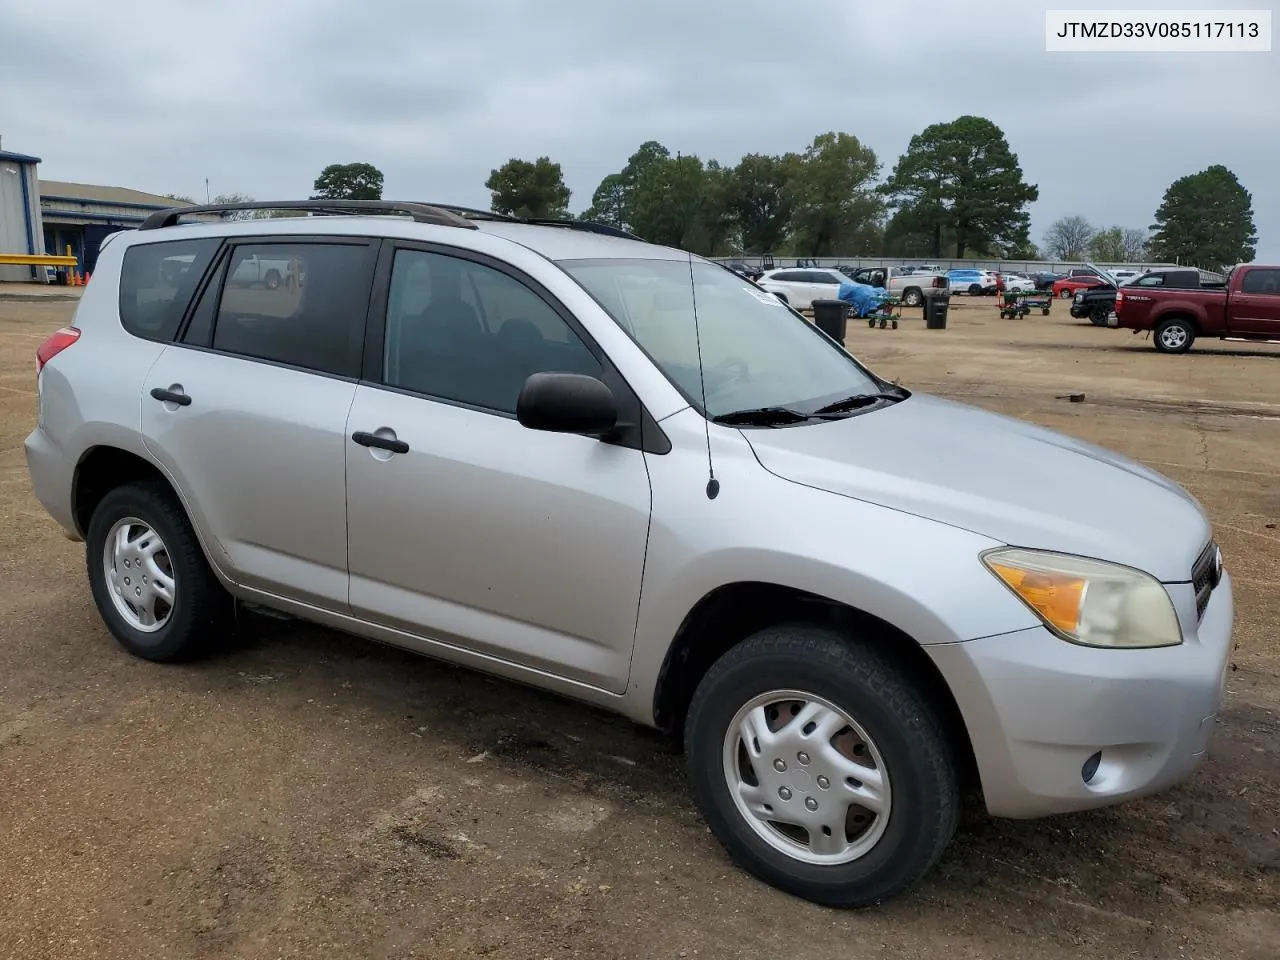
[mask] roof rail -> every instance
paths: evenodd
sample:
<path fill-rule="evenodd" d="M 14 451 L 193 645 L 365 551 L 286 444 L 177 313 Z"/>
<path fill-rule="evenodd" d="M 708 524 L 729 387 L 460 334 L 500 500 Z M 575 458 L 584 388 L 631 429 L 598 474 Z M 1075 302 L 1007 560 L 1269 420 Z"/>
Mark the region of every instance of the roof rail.
<path fill-rule="evenodd" d="M 409 214 L 415 222 L 473 229 L 477 229 L 475 224 L 459 214 L 437 206 L 418 203 L 375 200 L 329 200 L 314 199 L 298 201 L 249 201 L 237 203 L 196 205 L 169 208 L 152 214 L 140 225 L 139 230 L 151 230 L 177 225 L 183 216 L 206 213 L 218 213 L 248 210 L 298 210 L 327 215 L 355 215 L 377 213 Z"/>
<path fill-rule="evenodd" d="M 596 221 L 553 218 L 520 217 L 447 203 L 428 202 L 428 205 L 464 216 L 472 219 L 519 223 L 544 226 L 554 226 L 644 242 L 643 238 L 615 226 Z"/>

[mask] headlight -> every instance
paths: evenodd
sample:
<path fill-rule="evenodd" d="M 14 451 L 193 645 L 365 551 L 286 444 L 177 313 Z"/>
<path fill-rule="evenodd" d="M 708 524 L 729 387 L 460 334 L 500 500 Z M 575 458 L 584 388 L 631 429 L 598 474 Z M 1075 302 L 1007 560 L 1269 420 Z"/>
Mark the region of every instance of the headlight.
<path fill-rule="evenodd" d="M 1119 648 L 1147 648 L 1177 645 L 1182 642 L 1181 628 L 1169 594 L 1160 581 L 1134 568 L 1075 556 L 1015 548 L 993 550 L 981 556 L 983 562 L 1006 586 L 1040 617 L 1049 628 L 1065 640 L 1087 646 Z"/>

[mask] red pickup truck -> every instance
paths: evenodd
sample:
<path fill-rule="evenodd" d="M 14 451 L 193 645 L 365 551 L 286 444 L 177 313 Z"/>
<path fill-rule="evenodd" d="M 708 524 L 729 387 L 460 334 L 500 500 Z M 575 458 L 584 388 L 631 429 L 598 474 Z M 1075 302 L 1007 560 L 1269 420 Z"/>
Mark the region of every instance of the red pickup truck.
<path fill-rule="evenodd" d="M 1185 353 L 1197 337 L 1280 342 L 1280 266 L 1238 265 L 1228 273 L 1225 288 L 1182 289 L 1126 285 L 1117 288 L 1114 314 L 1109 321 L 1110 326 L 1131 329 L 1136 333 L 1143 330 L 1155 331 L 1154 344 L 1157 350 L 1168 353 Z"/>

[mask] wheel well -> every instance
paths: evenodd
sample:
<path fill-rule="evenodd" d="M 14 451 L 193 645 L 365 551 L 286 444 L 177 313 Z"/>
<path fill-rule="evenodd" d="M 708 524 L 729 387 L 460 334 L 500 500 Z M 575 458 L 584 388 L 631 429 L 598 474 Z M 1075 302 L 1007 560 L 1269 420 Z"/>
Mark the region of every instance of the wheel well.
<path fill-rule="evenodd" d="M 922 293 L 922 288 L 914 286 L 909 286 L 904 288 L 903 293 L 904 296 L 911 293 Z"/>
<path fill-rule="evenodd" d="M 85 536 L 94 511 L 103 498 L 114 489 L 124 484 L 144 480 L 158 480 L 169 486 L 169 482 L 157 467 L 141 457 L 118 448 L 101 446 L 89 450 L 76 467 L 73 483 L 73 516 L 79 535 Z"/>
<path fill-rule="evenodd" d="M 826 597 L 768 583 L 746 582 L 724 586 L 703 597 L 682 623 L 664 661 L 655 693 L 654 718 L 658 727 L 678 738 L 682 735 L 685 716 L 697 686 L 712 664 L 732 647 L 761 629 L 782 623 L 806 623 L 838 627 L 861 640 L 870 643 L 920 685 L 923 695 L 937 710 L 966 784 L 978 785 L 976 761 L 962 714 L 943 676 L 923 648 L 912 637 L 878 617 Z"/>
<path fill-rule="evenodd" d="M 1158 326 L 1169 320 L 1180 320 L 1185 321 L 1195 334 L 1199 335 L 1200 331 L 1198 322 L 1195 317 L 1184 313 L 1170 313 L 1161 316 L 1156 320 L 1154 326 Z"/>

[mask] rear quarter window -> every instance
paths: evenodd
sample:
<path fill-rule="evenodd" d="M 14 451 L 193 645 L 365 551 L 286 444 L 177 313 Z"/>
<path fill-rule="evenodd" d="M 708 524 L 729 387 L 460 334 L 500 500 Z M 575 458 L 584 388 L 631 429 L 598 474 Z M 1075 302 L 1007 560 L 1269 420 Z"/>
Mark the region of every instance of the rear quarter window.
<path fill-rule="evenodd" d="M 131 335 L 150 340 L 167 341 L 172 340 L 195 290 L 220 244 L 220 238 L 192 238 L 181 240 L 132 245 L 124 253 L 120 278 L 119 311 L 122 325 Z"/>

